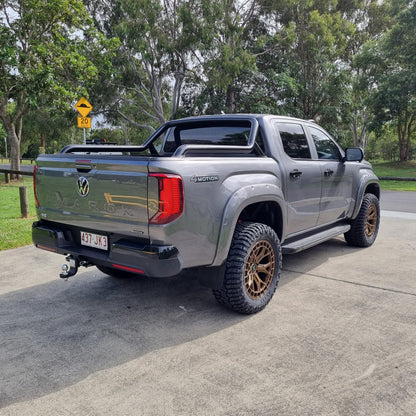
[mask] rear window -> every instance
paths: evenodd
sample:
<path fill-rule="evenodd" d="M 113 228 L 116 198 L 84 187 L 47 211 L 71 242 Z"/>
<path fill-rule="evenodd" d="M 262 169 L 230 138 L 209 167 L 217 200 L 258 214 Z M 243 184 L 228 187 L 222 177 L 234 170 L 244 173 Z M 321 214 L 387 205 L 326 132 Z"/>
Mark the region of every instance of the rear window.
<path fill-rule="evenodd" d="M 228 145 L 237 146 L 247 146 L 252 125 L 248 122 L 224 123 L 212 125 L 199 125 L 201 124 L 175 126 L 166 131 L 162 152 L 169 153 L 173 153 L 180 145 L 195 144 Z"/>

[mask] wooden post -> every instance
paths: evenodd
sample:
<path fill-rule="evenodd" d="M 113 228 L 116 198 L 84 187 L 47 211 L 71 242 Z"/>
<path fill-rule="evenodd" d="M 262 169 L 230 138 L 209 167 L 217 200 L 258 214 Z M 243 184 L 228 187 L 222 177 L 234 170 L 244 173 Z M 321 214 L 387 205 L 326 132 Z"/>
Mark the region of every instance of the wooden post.
<path fill-rule="evenodd" d="M 5 182 L 7 185 L 10 181 L 9 178 L 9 175 L 6 171 L 5 174 Z"/>
<path fill-rule="evenodd" d="M 27 188 L 26 186 L 22 186 L 20 187 L 19 188 L 20 201 L 21 209 L 21 214 L 22 218 L 28 218 L 29 216 L 29 205 Z"/>

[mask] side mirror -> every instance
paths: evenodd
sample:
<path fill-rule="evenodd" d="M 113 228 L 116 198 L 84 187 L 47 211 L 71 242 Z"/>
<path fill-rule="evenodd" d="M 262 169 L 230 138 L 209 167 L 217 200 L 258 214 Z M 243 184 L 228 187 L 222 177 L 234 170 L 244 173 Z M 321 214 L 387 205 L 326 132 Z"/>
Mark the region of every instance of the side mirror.
<path fill-rule="evenodd" d="M 343 160 L 345 162 L 361 162 L 364 158 L 364 153 L 362 149 L 360 148 L 347 148 L 345 151 L 345 156 Z"/>

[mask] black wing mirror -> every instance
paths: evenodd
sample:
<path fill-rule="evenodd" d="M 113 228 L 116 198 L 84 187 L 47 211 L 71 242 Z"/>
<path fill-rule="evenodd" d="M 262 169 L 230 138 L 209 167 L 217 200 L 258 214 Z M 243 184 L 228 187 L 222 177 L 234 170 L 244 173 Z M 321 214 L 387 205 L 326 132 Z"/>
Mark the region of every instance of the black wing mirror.
<path fill-rule="evenodd" d="M 345 162 L 361 162 L 364 158 L 364 153 L 362 149 L 360 148 L 347 148 L 345 151 L 345 156 L 343 160 Z"/>

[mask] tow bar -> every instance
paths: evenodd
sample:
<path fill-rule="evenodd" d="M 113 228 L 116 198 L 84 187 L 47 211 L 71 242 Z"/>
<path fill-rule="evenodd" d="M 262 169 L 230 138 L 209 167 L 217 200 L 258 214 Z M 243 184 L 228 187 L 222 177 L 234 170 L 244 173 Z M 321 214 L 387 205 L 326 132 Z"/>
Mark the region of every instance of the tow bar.
<path fill-rule="evenodd" d="M 74 276 L 78 271 L 79 266 L 88 267 L 92 265 L 92 264 L 84 260 L 79 260 L 78 258 L 74 258 L 71 254 L 65 258 L 69 263 L 69 267 L 67 264 L 63 264 L 61 268 L 61 272 L 59 276 L 61 278 L 66 280 L 70 277 Z"/>

